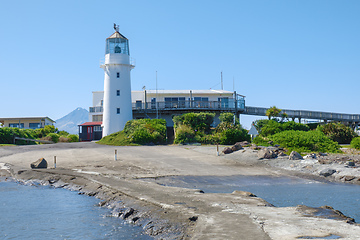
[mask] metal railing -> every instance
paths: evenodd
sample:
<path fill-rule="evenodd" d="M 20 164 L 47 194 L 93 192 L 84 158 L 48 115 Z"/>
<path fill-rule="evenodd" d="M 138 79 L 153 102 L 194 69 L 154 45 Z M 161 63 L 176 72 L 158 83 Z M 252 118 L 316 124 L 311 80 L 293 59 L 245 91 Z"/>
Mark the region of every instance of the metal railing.
<path fill-rule="evenodd" d="M 168 110 L 195 109 L 210 110 L 208 111 L 215 110 L 226 110 L 231 111 L 229 110 L 235 111 L 236 108 L 240 111 L 245 110 L 245 101 L 242 99 L 236 101 L 233 99 L 229 99 L 226 101 L 185 101 L 187 100 L 181 101 L 177 101 L 155 102 L 132 102 L 132 110 Z M 89 110 L 90 113 L 103 113 L 103 107 L 90 107 Z"/>
<path fill-rule="evenodd" d="M 358 114 L 348 114 L 342 113 L 324 112 L 315 111 L 299 110 L 294 110 L 282 109 L 281 113 L 286 113 L 288 118 L 314 119 L 325 120 L 339 121 L 348 122 L 360 122 L 360 115 Z M 244 111 L 243 114 L 253 115 L 266 116 L 266 112 L 268 108 L 254 107 L 247 106 Z"/>
<path fill-rule="evenodd" d="M 103 107 L 89 107 L 89 112 L 92 113 L 96 113 L 103 112 Z"/>
<path fill-rule="evenodd" d="M 236 109 L 241 110 L 245 109 L 245 102 L 243 99 L 235 101 L 234 99 L 229 99 L 226 101 L 190 101 L 186 100 L 180 101 L 153 102 L 138 102 L 132 103 L 133 110 L 172 110 L 179 109 L 177 110 L 186 109 L 203 109 L 211 111 L 212 110 L 234 110 Z"/>

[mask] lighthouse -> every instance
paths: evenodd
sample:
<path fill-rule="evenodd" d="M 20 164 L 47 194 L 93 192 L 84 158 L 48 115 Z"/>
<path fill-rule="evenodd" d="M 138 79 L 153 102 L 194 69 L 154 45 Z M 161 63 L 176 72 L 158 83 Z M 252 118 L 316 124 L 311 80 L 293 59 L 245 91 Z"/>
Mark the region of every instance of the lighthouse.
<path fill-rule="evenodd" d="M 104 71 L 104 87 L 103 110 L 103 121 L 102 125 L 103 129 L 103 137 L 118 131 L 122 131 L 127 121 L 132 119 L 131 87 L 130 72 L 134 67 L 130 62 L 129 43 L 127 38 L 120 33 L 118 25 L 114 24 L 114 28 L 115 32 L 109 37 L 106 39 L 105 58 L 104 63 L 100 66 Z"/>

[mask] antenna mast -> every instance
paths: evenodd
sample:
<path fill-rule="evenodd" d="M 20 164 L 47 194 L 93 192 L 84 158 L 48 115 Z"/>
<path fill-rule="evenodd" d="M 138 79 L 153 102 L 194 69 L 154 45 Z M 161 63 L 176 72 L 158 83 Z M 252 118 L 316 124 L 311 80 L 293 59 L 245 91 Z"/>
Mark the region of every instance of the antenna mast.
<path fill-rule="evenodd" d="M 158 120 L 158 90 L 157 75 L 157 70 L 156 72 L 156 117 Z"/>
<path fill-rule="evenodd" d="M 222 70 L 221 73 L 221 90 L 223 90 L 223 79 Z"/>

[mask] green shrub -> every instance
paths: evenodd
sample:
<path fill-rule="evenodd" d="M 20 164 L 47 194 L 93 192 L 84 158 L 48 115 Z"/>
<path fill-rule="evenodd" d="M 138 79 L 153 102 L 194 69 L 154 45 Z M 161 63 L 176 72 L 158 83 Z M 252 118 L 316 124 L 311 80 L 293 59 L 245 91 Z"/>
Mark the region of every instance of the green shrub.
<path fill-rule="evenodd" d="M 213 113 L 188 113 L 182 115 L 173 117 L 174 124 L 175 130 L 175 138 L 174 143 L 188 143 L 197 142 L 209 144 L 233 144 L 239 141 L 250 141 L 250 136 L 246 130 L 242 128 L 237 118 L 234 125 L 234 113 L 221 113 L 219 118 L 221 122 L 215 129 L 211 129 L 211 125 L 213 122 L 215 114 Z"/>
<path fill-rule="evenodd" d="M 14 137 L 17 137 L 31 139 L 36 139 L 37 137 L 37 135 L 35 131 L 31 129 L 21 129 L 17 128 L 3 127 L 4 128 L 0 128 L 0 144 L 12 144 L 14 141 Z M 16 140 L 16 144 L 27 144 L 27 141 L 23 140 Z M 29 144 L 36 144 L 33 142 L 29 142 Z"/>
<path fill-rule="evenodd" d="M 166 140 L 166 121 L 163 119 L 139 119 L 135 120 L 131 120 L 127 122 L 124 128 L 124 132 L 131 142 L 140 144 L 153 143 L 164 143 Z"/>
<path fill-rule="evenodd" d="M 253 140 L 252 142 L 257 145 L 260 146 L 270 146 L 270 144 L 268 143 L 270 140 L 261 136 L 256 136 Z"/>
<path fill-rule="evenodd" d="M 307 126 L 306 124 L 298 123 L 294 122 L 296 121 L 287 121 L 289 122 L 285 122 L 281 124 L 281 127 L 282 131 L 296 130 L 301 131 L 308 131 L 310 130 L 309 126 Z"/>
<path fill-rule="evenodd" d="M 123 146 L 128 145 L 139 145 L 134 143 L 133 143 L 129 140 L 131 139 L 127 137 L 124 131 L 122 131 L 114 133 L 102 138 L 102 139 L 97 142 L 97 143 L 107 145 Z"/>
<path fill-rule="evenodd" d="M 218 143 L 223 144 L 229 145 L 231 144 L 235 144 L 236 142 L 245 141 L 250 141 L 250 136 L 246 130 L 239 127 L 233 126 L 225 130 L 220 133 L 220 139 L 219 137 L 220 142 Z"/>
<path fill-rule="evenodd" d="M 290 151 L 294 150 L 300 152 L 312 152 L 316 151 L 336 153 L 341 152 L 339 144 L 335 142 L 330 139 L 323 133 L 319 131 L 297 131 L 292 130 L 288 131 L 284 131 L 271 136 L 268 138 L 276 144 L 278 144 L 290 150 Z"/>
<path fill-rule="evenodd" d="M 253 124 L 256 129 L 257 130 L 260 135 L 261 133 L 262 128 L 271 120 L 265 119 L 258 119 L 260 120 L 253 121 Z"/>
<path fill-rule="evenodd" d="M 69 134 L 69 133 L 63 130 L 61 131 L 60 131 L 57 133 L 61 136 L 68 136 Z"/>
<path fill-rule="evenodd" d="M 316 129 L 322 132 L 331 139 L 341 144 L 349 144 L 353 138 L 357 136 L 357 135 L 351 128 L 340 123 L 328 123 L 328 124 L 316 127 L 318 128 Z"/>
<path fill-rule="evenodd" d="M 124 130 L 107 136 L 101 139 L 98 143 L 102 144 L 115 145 L 131 145 L 142 144 L 155 143 L 157 144 L 166 142 L 166 121 L 163 119 L 134 119 L 129 121 L 125 125 Z"/>
<path fill-rule="evenodd" d="M 69 142 L 79 142 L 79 136 L 76 134 L 70 134 L 66 137 L 69 139 Z"/>
<path fill-rule="evenodd" d="M 360 137 L 356 137 L 354 138 L 353 138 L 350 144 L 351 147 L 356 149 L 360 150 Z"/>
<path fill-rule="evenodd" d="M 229 112 L 224 112 L 226 113 L 221 113 L 219 117 L 220 122 L 228 123 L 230 124 L 234 122 L 234 114 Z"/>
<path fill-rule="evenodd" d="M 54 141 L 52 142 L 57 143 L 59 141 L 59 137 L 60 137 L 58 134 L 54 133 L 50 133 L 46 136 L 49 137 L 50 137 L 51 141 Z"/>
<path fill-rule="evenodd" d="M 186 125 L 190 126 L 193 130 L 207 133 L 209 132 L 211 128 L 211 124 L 213 123 L 215 115 L 215 113 L 209 113 L 203 112 L 205 113 L 189 113 L 183 114 L 179 116 L 175 116 L 173 117 L 174 125 L 175 128 L 179 126 L 180 125 Z"/>
<path fill-rule="evenodd" d="M 261 135 L 266 137 L 267 136 L 273 135 L 282 131 L 282 124 L 274 120 L 269 120 L 266 125 L 262 127 L 261 131 Z"/>
<path fill-rule="evenodd" d="M 196 141 L 195 136 L 195 132 L 190 126 L 186 125 L 181 125 L 176 128 L 176 131 L 174 143 L 178 144 L 191 143 Z"/>

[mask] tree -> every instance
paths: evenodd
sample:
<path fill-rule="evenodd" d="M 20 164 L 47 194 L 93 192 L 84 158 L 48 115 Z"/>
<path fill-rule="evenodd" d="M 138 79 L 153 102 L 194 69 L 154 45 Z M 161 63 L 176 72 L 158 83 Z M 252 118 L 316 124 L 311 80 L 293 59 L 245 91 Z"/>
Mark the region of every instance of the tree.
<path fill-rule="evenodd" d="M 266 112 L 266 116 L 268 116 L 269 121 L 272 118 L 278 117 L 280 116 L 280 112 L 283 110 L 276 107 L 277 106 L 273 106 L 271 107 L 269 109 L 268 108 Z"/>

